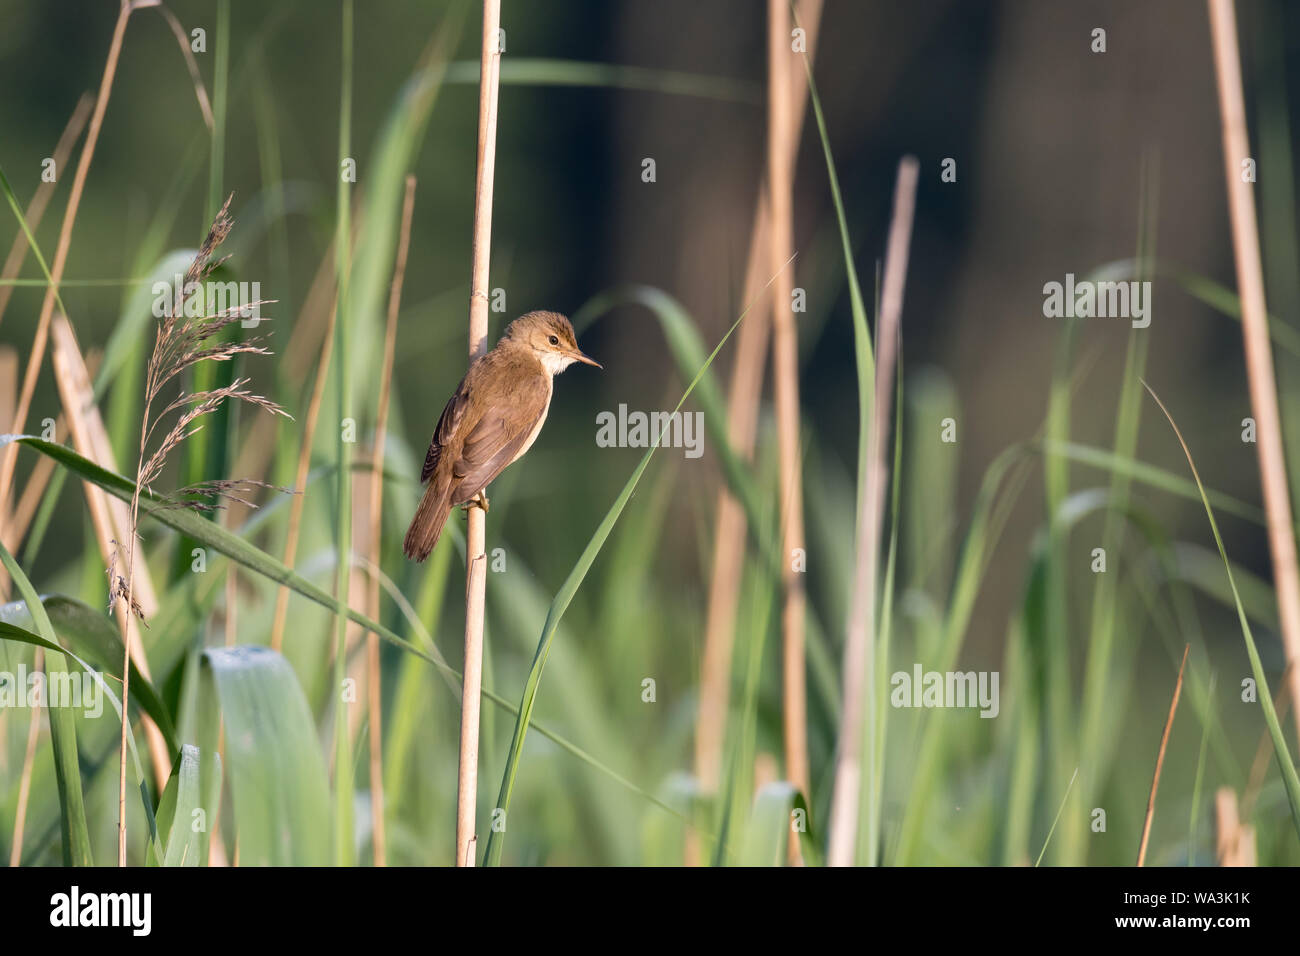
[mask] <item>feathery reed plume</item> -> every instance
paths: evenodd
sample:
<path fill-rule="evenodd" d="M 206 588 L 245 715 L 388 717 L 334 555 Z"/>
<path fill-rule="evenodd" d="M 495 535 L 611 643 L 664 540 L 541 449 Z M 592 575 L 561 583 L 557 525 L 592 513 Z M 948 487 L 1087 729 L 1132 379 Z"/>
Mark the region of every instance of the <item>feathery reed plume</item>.
<path fill-rule="evenodd" d="M 1257 450 L 1282 640 L 1290 670 L 1291 697 L 1300 700 L 1300 581 L 1300 577 L 1269 332 L 1267 307 L 1252 182 L 1243 182 L 1238 165 L 1250 152 L 1233 0 L 1207 0 L 1222 122 L 1223 149 L 1230 221 L 1241 308 L 1241 322 L 1252 412 L 1257 424 Z M 1300 707 L 1293 713 L 1300 734 Z"/>
<path fill-rule="evenodd" d="M 232 196 L 228 196 L 215 218 L 209 232 L 156 327 L 154 347 L 147 365 L 142 422 L 125 555 L 115 552 L 108 569 L 110 601 L 143 620 L 143 612 L 133 593 L 136 545 L 138 538 L 140 496 L 143 489 L 153 496 L 152 484 L 159 478 L 170 454 L 201 428 L 203 419 L 231 400 L 242 401 L 276 415 L 292 417 L 275 402 L 248 389 L 249 378 L 236 379 L 228 386 L 188 393 L 181 389 L 176 397 L 162 405 L 162 390 L 183 372 L 207 361 L 228 361 L 241 354 L 269 355 L 258 337 L 242 341 L 213 339 L 223 330 L 242 319 L 246 310 L 275 300 L 238 304 L 207 314 L 204 281 L 224 259 L 214 261 L 213 256 L 233 225 L 228 213 Z M 251 503 L 240 496 L 252 487 L 273 487 L 257 480 L 220 480 L 197 483 L 155 499 L 150 508 L 185 508 L 205 512 L 221 507 L 224 499 Z M 123 628 L 124 649 L 119 787 L 118 859 L 120 867 L 126 862 L 125 790 L 129 715 L 128 704 L 132 629 Z M 202 305 L 202 316 L 187 316 L 196 298 Z M 161 431 L 167 419 L 174 419 L 165 433 Z"/>
<path fill-rule="evenodd" d="M 479 507 L 468 509 L 465 643 L 457 805 L 456 866 L 473 866 L 475 862 L 475 826 L 486 570 L 485 539 L 485 511 Z M 500 0 L 484 0 L 481 44 L 478 143 L 469 326 L 469 361 L 486 353 L 488 329 L 488 291 L 500 59 L 498 44 L 500 20 Z"/>

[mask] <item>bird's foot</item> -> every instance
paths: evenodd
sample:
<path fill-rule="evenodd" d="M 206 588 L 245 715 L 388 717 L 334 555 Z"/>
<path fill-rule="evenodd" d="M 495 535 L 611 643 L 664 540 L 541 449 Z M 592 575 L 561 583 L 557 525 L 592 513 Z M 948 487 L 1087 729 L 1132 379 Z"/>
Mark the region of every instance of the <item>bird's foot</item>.
<path fill-rule="evenodd" d="M 482 509 L 486 515 L 489 510 L 489 500 L 481 489 L 472 499 L 461 506 L 466 515 L 472 507 L 478 507 Z"/>

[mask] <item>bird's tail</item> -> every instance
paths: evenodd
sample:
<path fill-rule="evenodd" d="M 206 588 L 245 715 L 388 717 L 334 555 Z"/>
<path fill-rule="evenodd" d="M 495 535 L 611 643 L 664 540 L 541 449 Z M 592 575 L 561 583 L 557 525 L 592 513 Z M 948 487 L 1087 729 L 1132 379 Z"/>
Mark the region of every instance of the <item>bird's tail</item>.
<path fill-rule="evenodd" d="M 404 539 L 404 551 L 407 557 L 419 562 L 424 561 L 437 543 L 450 511 L 450 482 L 435 474 L 426 489 Z"/>

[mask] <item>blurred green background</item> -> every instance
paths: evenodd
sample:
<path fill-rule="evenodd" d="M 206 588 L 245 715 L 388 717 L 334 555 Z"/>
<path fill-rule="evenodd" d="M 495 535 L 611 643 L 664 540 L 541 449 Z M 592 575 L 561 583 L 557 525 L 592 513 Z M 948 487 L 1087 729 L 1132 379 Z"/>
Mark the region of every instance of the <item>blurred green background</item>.
<path fill-rule="evenodd" d="M 1177 418 L 1208 487 L 1254 504 L 1260 500 L 1255 448 L 1239 437 L 1250 410 L 1239 329 L 1209 289 L 1235 287 L 1208 30 L 1202 6 L 1173 0 L 1078 4 L 827 1 L 814 68 L 863 289 L 872 299 L 899 156 L 916 154 L 922 171 L 903 319 L 904 432 L 893 670 L 933 649 L 986 471 L 1003 450 L 1034 437 L 1047 414 L 1066 323 L 1042 316 L 1043 285 L 1134 257 L 1141 241 L 1158 258 L 1152 326 L 1140 334 L 1120 320 L 1088 319 L 1074 329 L 1069 440 L 1111 448 L 1132 337 L 1145 335 L 1145 375 Z M 506 3 L 491 273 L 507 304 L 492 316 L 491 341 L 513 317 L 537 307 L 575 314 L 595 295 L 633 285 L 659 288 L 683 305 L 707 351 L 740 315 L 750 228 L 765 162 L 766 5 L 754 0 Z M 72 240 L 66 278 L 61 294 L 84 352 L 102 352 L 137 286 L 166 251 L 197 245 L 217 196 L 234 192 L 231 274 L 261 283 L 275 354 L 239 368 L 295 417 L 263 432 L 245 408 L 220 435 L 227 465 L 264 442 L 268 480 L 291 486 L 330 299 L 307 296 L 335 236 L 341 26 L 337 3 L 231 1 L 224 142 L 214 184 L 211 139 L 176 39 L 157 9 L 133 13 Z M 381 565 L 452 665 L 460 667 L 462 551 L 417 567 L 396 546 L 417 500 L 415 477 L 433 424 L 464 369 L 477 112 L 478 5 L 384 0 L 356 8 L 351 154 L 356 160 L 357 261 L 374 280 L 352 313 L 356 414 L 367 459 L 380 378 L 384 310 L 402 173 L 419 180 L 393 372 Z M 1080 707 L 1096 583 L 1087 563 L 1109 520 L 1105 507 L 1078 519 L 1059 553 L 1064 608 L 1033 649 L 1035 561 L 1046 518 L 1040 452 L 1010 500 L 959 642 L 961 668 L 1003 671 L 1003 715 L 890 713 L 882 812 L 884 862 L 1025 863 L 1037 857 L 1075 767 L 1047 711 Z M 1131 863 L 1183 640 L 1202 690 L 1175 723 L 1153 834 L 1153 862 L 1213 861 L 1212 788 L 1245 788 L 1263 722 L 1238 696 L 1249 666 L 1200 503 L 1137 483 L 1132 500 L 1176 545 L 1198 634 L 1187 634 L 1140 535 L 1113 542 L 1115 654 L 1090 782 L 1070 798 L 1049 861 Z M 709 441 L 702 459 L 663 449 L 558 631 L 535 716 L 678 811 L 719 824 L 719 806 L 700 807 L 690 768 L 720 459 Z M 503 548 L 505 571 L 489 575 L 486 686 L 516 702 L 550 601 L 642 453 L 594 444 L 599 410 L 672 408 L 687 383 L 651 310 L 626 304 L 585 319 L 579 343 L 605 367 L 562 376 L 542 440 L 493 486 L 487 549 Z M 802 135 L 795 182 L 795 283 L 809 293 L 799 330 L 810 602 L 811 817 L 824 827 L 836 744 L 842 647 L 852 574 L 858 388 L 845 271 L 823 153 L 810 113 Z M 25 205 L 80 95 L 97 88 L 118 8 L 111 0 L 0 1 L 0 165 Z M 532 733 L 511 812 L 508 863 L 670 863 L 682 861 L 682 820 Z M 1293 120 L 1300 64 L 1298 11 L 1282 2 L 1238 3 L 1270 311 L 1287 328 L 1300 321 Z M 384 645 L 390 863 L 446 863 L 452 856 L 458 701 L 434 669 Z M 753 721 L 744 761 L 781 753 L 779 631 L 775 584 L 754 558 L 742 592 L 731 734 Z M 38 589 L 104 605 L 105 584 L 79 481 L 67 481 L 26 570 Z M 321 415 L 296 569 L 328 591 L 333 583 L 335 395 L 329 386 Z M 329 756 L 331 614 L 295 596 L 283 644 Z M 133 460 L 146 333 L 102 400 L 122 472 Z M 1300 863 L 1276 766 L 1270 765 L 1256 811 L 1261 863 Z M 107 862 L 115 835 L 116 757 L 83 758 L 96 862 Z M 267 644 L 277 588 L 242 571 L 238 578 L 238 644 Z M 485 705 L 479 821 L 489 821 L 514 717 Z M 0 343 L 26 364 L 44 289 L 18 286 L 0 324 Z M 1228 552 L 1244 574 L 1268 579 L 1268 545 L 1260 524 L 1220 517 Z M 28 722 L 0 718 L 0 825 L 13 814 Z M 1136 457 L 1186 479 L 1186 463 L 1167 423 L 1146 403 Z M 145 538 L 152 573 L 177 603 L 191 600 L 174 533 L 150 527 Z M 211 96 L 216 67 L 218 4 L 169 2 L 183 29 L 208 31 L 196 63 Z M 1297 447 L 1300 353 L 1275 349 L 1289 450 Z M 225 643 L 228 597 L 219 585 L 181 643 Z M 1286 663 L 1268 617 L 1272 596 L 1263 582 L 1252 592 L 1265 668 L 1276 678 Z M 754 476 L 775 508 L 775 431 L 765 396 Z M 31 825 L 24 863 L 58 860 L 57 805 Z M 425 57 L 450 61 L 427 115 L 407 96 Z M 76 153 L 36 234 L 48 261 L 55 246 Z M 279 558 L 288 506 L 281 502 L 247 538 Z M 27 432 L 61 407 L 48 365 L 39 379 Z M 368 862 L 364 734 L 358 734 L 358 860 Z M 917 780 L 916 743 L 933 723 L 944 728 L 933 767 Z M 1106 471 L 1073 465 L 1070 492 L 1109 485 Z M 386 598 L 380 620 L 419 643 L 408 616 Z M 164 699 L 181 705 L 181 666 L 156 678 Z M 735 764 L 727 776 L 747 805 L 754 774 Z M 298 325 L 318 329 L 297 356 L 289 345 Z M 21 490 L 38 457 L 22 449 L 16 487 Z M 1036 652 L 1065 668 L 1059 681 L 1036 669 Z M 1108 808 L 1108 832 L 1086 830 L 1095 806 Z M 725 390 L 735 340 L 712 371 Z M 939 443 L 940 421 L 956 419 L 958 443 Z M 895 855 L 909 825 L 922 835 L 903 857 Z M 748 652 L 761 674 L 746 704 Z M 236 529 L 250 514 L 236 507 L 220 521 Z M 957 182 L 940 181 L 944 159 L 956 159 Z M 1091 52 L 1094 28 L 1106 29 L 1107 51 Z M 641 700 L 644 677 L 656 679 L 656 703 Z M 656 182 L 641 181 L 645 157 L 656 160 Z"/>

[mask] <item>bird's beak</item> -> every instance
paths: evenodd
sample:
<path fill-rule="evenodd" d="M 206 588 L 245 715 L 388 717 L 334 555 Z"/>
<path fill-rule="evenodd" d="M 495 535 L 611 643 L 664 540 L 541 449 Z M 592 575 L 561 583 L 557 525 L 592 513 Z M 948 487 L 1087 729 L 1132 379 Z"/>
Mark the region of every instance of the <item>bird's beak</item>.
<path fill-rule="evenodd" d="M 575 349 L 568 354 L 577 361 L 593 366 L 599 369 L 603 369 L 602 365 L 579 350 Z"/>

